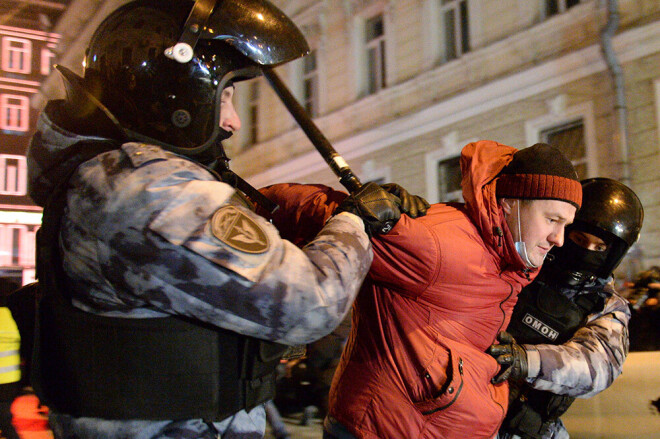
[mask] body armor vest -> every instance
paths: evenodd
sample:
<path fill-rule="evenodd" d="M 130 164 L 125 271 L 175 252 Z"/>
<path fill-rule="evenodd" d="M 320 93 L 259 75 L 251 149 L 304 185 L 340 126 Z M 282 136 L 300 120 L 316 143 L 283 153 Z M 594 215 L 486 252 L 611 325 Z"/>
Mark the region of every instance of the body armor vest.
<path fill-rule="evenodd" d="M 38 331 L 33 374 L 36 390 L 46 405 L 59 412 L 79 417 L 114 419 L 176 420 L 200 418 L 209 421 L 219 421 L 243 409 L 248 410 L 274 397 L 275 369 L 286 347 L 256 339 L 179 317 L 136 319 L 103 317 L 80 311 L 59 295 L 47 293 L 39 304 Z"/>
<path fill-rule="evenodd" d="M 32 377 L 35 389 L 42 402 L 56 411 L 78 417 L 90 417 L 119 420 L 139 419 L 148 420 L 178 420 L 202 418 L 206 421 L 220 421 L 243 409 L 248 410 L 274 397 L 276 368 L 287 346 L 256 339 L 179 316 L 141 319 L 106 317 L 84 312 L 71 305 L 58 246 L 59 222 L 64 210 L 65 190 L 58 190 L 52 196 L 44 211 L 42 226 L 38 233 L 37 256 L 40 296 L 37 319 Z M 64 189 L 72 172 L 59 187 Z"/>
<path fill-rule="evenodd" d="M 570 299 L 537 280 L 523 289 L 519 296 L 507 332 L 511 333 L 519 344 L 562 344 L 571 338 L 577 330 L 586 324 L 588 315 L 604 306 L 604 299 L 597 293 L 582 294 Z M 511 384 L 510 405 L 505 419 L 501 427 L 501 431 L 517 435 L 524 439 L 541 439 L 551 423 L 557 420 L 570 406 L 575 398 L 563 395 L 557 395 L 550 392 L 537 390 L 524 385 L 519 388 Z"/>

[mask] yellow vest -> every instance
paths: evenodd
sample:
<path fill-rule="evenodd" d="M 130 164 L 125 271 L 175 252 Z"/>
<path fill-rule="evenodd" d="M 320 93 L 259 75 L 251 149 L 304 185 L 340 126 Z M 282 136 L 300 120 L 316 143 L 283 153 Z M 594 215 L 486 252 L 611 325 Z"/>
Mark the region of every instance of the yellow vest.
<path fill-rule="evenodd" d="M 20 333 L 9 309 L 5 307 L 0 307 L 0 384 L 5 384 L 19 381 L 21 377 L 19 347 L 20 349 Z"/>

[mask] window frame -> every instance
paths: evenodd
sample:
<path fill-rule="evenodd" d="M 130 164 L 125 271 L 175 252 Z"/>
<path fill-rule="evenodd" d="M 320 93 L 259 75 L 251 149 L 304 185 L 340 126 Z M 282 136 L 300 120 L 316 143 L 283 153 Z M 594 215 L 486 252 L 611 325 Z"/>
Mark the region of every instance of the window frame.
<path fill-rule="evenodd" d="M 0 93 L 0 130 L 23 133 L 29 131 L 30 125 L 30 101 L 27 96 L 8 93 Z M 20 101 L 20 104 L 15 104 L 8 102 L 12 99 Z"/>
<path fill-rule="evenodd" d="M 477 34 L 477 30 L 476 25 L 477 21 L 474 17 L 480 13 L 480 8 L 479 4 L 468 0 L 450 0 L 455 4 L 447 5 L 442 5 L 443 0 L 426 0 L 423 10 L 424 14 L 423 20 L 424 24 L 425 46 L 426 46 L 425 55 L 426 59 L 425 64 L 430 67 L 447 63 L 460 58 L 468 53 L 472 51 Z M 445 27 L 441 23 L 443 12 L 449 9 L 457 11 L 456 15 L 459 19 L 454 29 L 456 57 L 450 59 L 446 50 L 445 31 Z M 461 4 L 465 4 L 465 11 L 467 15 L 467 22 L 464 31 L 461 22 Z M 467 42 L 463 42 L 463 33 L 467 30 Z M 467 51 L 463 46 L 467 43 Z"/>
<path fill-rule="evenodd" d="M 436 162 L 436 171 L 438 175 L 438 202 L 446 202 L 455 201 L 462 202 L 464 201 L 462 191 L 462 189 L 459 182 L 459 187 L 453 191 L 447 191 L 446 184 L 447 182 L 446 175 L 443 175 L 443 171 L 442 165 L 448 162 L 458 162 L 459 174 L 460 176 L 460 154 L 441 159 Z M 444 192 L 440 190 L 441 185 L 446 187 Z M 444 193 L 444 197 L 442 196 Z"/>
<path fill-rule="evenodd" d="M 554 0 L 557 4 L 557 12 L 549 13 L 548 8 L 548 2 L 551 0 L 539 0 L 539 4 L 541 20 L 546 20 L 552 17 L 563 14 L 568 10 L 585 2 L 584 0 L 577 0 L 576 4 L 567 7 L 567 0 Z"/>
<path fill-rule="evenodd" d="M 35 239 L 35 233 L 30 231 L 28 225 L 22 224 L 8 224 L 4 223 L 0 225 L 0 249 L 5 250 L 0 253 L 0 265 L 7 267 L 17 267 L 27 265 L 34 265 L 34 259 L 29 252 L 34 249 L 34 245 L 30 240 Z M 15 231 L 18 231 L 17 241 L 15 238 Z"/>
<path fill-rule="evenodd" d="M 566 95 L 560 95 L 547 101 L 548 113 L 539 117 L 525 122 L 525 131 L 528 146 L 543 141 L 540 134 L 544 131 L 563 126 L 579 120 L 583 122 L 584 130 L 585 154 L 584 158 L 575 164 L 584 164 L 586 169 L 586 174 L 580 178 L 591 178 L 599 175 L 597 156 L 597 146 L 595 130 L 595 118 L 593 108 L 593 103 L 590 101 L 569 107 L 566 106 Z"/>
<path fill-rule="evenodd" d="M 312 118 L 320 115 L 319 100 L 320 81 L 319 74 L 319 64 L 318 49 L 311 49 L 309 54 L 302 58 L 301 81 L 301 104 Z M 309 59 L 314 59 L 314 69 L 307 71 L 307 65 Z M 312 85 L 312 92 L 308 94 L 307 81 L 310 81 Z"/>
<path fill-rule="evenodd" d="M 0 195 L 26 196 L 27 192 L 27 164 L 25 156 L 13 154 L 4 154 L 0 153 Z M 17 160 L 17 167 L 7 167 L 7 160 Z M 8 177 L 15 181 L 15 186 L 10 188 L 8 184 Z M 13 172 L 9 170 L 13 168 Z"/>
<path fill-rule="evenodd" d="M 1 66 L 2 70 L 9 73 L 30 74 L 32 69 L 32 56 L 33 44 L 30 39 L 7 36 L 2 36 L 2 61 Z M 24 44 L 24 47 L 20 48 L 12 46 L 12 43 L 20 43 Z M 16 57 L 18 57 L 19 66 L 15 67 Z"/>
<path fill-rule="evenodd" d="M 463 147 L 469 143 L 477 141 L 477 137 L 464 140 L 459 140 L 457 131 L 452 131 L 442 137 L 440 142 L 441 146 L 437 149 L 429 152 L 425 154 L 426 188 L 427 201 L 434 203 L 442 202 L 440 199 L 440 185 L 439 164 L 444 161 L 452 159 L 461 154 Z"/>
<path fill-rule="evenodd" d="M 40 60 L 40 74 L 46 76 L 50 75 L 52 71 L 52 60 L 54 60 L 56 56 L 49 48 L 46 47 L 41 49 Z"/>
<path fill-rule="evenodd" d="M 366 53 L 365 59 L 366 67 L 366 90 L 369 95 L 375 94 L 387 87 L 387 56 L 386 51 L 387 43 L 385 31 L 385 18 L 382 12 L 366 18 L 364 22 L 365 38 L 363 42 Z M 369 28 L 373 26 L 375 28 L 378 21 L 382 32 L 369 38 Z"/>
<path fill-rule="evenodd" d="M 351 39 L 354 77 L 355 83 L 355 93 L 358 98 L 375 95 L 389 87 L 396 76 L 395 69 L 395 62 L 393 25 L 390 11 L 392 7 L 392 2 L 377 1 L 357 10 L 355 5 L 345 5 L 347 9 L 345 13 L 352 20 Z M 367 56 L 366 33 L 366 25 L 368 20 L 381 14 L 383 18 L 383 37 L 384 47 L 382 51 L 384 56 L 384 68 L 382 72 L 384 76 L 384 85 L 373 93 L 369 92 L 369 73 Z"/>
<path fill-rule="evenodd" d="M 259 122 L 261 90 L 261 82 L 259 79 L 255 79 L 247 84 L 246 110 L 248 125 L 246 132 L 245 146 L 253 146 L 259 142 Z"/>
<path fill-rule="evenodd" d="M 314 111 L 309 114 L 312 118 L 320 116 L 323 110 L 326 100 L 324 83 L 326 83 L 324 63 L 325 59 L 325 40 L 327 36 L 327 5 L 321 2 L 317 2 L 304 8 L 295 2 L 290 2 L 285 11 L 298 25 L 309 45 L 311 54 L 289 63 L 288 71 L 292 93 L 307 111 L 306 101 L 310 98 L 305 95 L 305 81 L 309 75 L 305 71 L 305 65 L 309 56 L 313 53 L 315 57 L 316 68 L 314 72 L 315 92 L 311 98 Z"/>

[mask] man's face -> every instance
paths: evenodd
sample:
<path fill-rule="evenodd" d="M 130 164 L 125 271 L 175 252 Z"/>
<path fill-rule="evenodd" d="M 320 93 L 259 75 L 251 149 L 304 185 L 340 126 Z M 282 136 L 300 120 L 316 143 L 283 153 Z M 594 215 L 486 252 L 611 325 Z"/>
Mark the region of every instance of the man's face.
<path fill-rule="evenodd" d="M 525 243 L 529 260 L 535 266 L 540 266 L 553 246 L 562 246 L 564 241 L 564 227 L 573 222 L 577 208 L 569 203 L 556 200 L 535 200 L 503 199 L 503 206 L 505 211 L 507 223 L 515 241 L 521 241 Z M 518 212 L 517 203 L 520 203 Z M 518 227 L 520 223 L 520 232 Z"/>
<path fill-rule="evenodd" d="M 238 131 L 241 126 L 241 121 L 234 107 L 233 102 L 234 91 L 235 89 L 233 85 L 231 85 L 223 89 L 221 96 L 220 119 L 219 123 L 221 128 L 232 133 Z"/>

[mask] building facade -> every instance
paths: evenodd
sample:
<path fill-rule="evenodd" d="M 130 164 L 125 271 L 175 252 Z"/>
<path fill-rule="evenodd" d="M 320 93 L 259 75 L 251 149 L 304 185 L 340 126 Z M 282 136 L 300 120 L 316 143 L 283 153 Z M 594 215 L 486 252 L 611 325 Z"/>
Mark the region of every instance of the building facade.
<path fill-rule="evenodd" d="M 351 0 L 337 1 L 298 0 L 276 2 L 298 24 L 311 45 L 313 61 L 302 60 L 280 67 L 278 71 L 302 104 L 311 109 L 314 120 L 362 181 L 395 181 L 432 202 L 461 200 L 459 154 L 465 143 L 480 139 L 491 139 L 520 148 L 546 141 L 561 148 L 575 164 L 581 178 L 610 177 L 630 185 L 640 196 L 647 214 L 638 246 L 633 249 L 617 274 L 625 278 L 642 268 L 660 264 L 660 131 L 660 3 L 652 1 L 550 0 Z M 229 149 L 233 168 L 257 187 L 283 181 L 325 183 L 340 188 L 336 179 L 262 77 L 249 83 L 238 83 L 237 93 L 244 126 Z"/>
<path fill-rule="evenodd" d="M 38 94 L 42 81 L 50 75 L 54 58 L 54 50 L 58 43 L 59 35 L 50 31 L 59 15 L 65 10 L 66 2 L 34 1 L 3 1 L 0 7 L 0 292 L 5 293 L 34 280 L 35 262 L 35 234 L 41 222 L 41 209 L 32 202 L 27 195 L 27 169 L 25 155 L 30 138 L 34 131 L 39 111 L 30 105 L 31 99 Z"/>
<path fill-rule="evenodd" d="M 562 148 L 573 161 L 582 178 L 600 176 L 618 179 L 634 188 L 645 206 L 646 218 L 639 244 L 626 260 L 624 277 L 642 268 L 660 264 L 660 131 L 660 3 L 653 0 L 277 0 L 273 1 L 297 23 L 313 49 L 307 57 L 277 68 L 277 72 L 361 181 L 394 181 L 434 202 L 461 198 L 458 157 L 464 144 L 477 139 L 490 139 L 521 148 L 543 140 Z M 226 143 L 233 169 L 257 187 L 284 181 L 325 183 L 340 188 L 334 176 L 263 77 L 237 84 L 236 102 L 244 127 Z M 126 0 L 79 0 L 64 14 L 55 30 L 63 36 L 57 54 L 61 63 L 81 74 L 81 63 L 88 39 L 103 18 Z M 48 99 L 62 93 L 60 79 L 51 74 L 33 102 L 37 109 Z"/>

